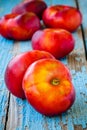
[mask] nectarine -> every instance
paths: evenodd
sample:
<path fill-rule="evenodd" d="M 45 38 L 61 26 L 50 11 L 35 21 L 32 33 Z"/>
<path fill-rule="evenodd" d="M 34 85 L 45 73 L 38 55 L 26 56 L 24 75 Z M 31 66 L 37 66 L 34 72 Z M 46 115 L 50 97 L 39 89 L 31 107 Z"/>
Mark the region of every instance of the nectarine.
<path fill-rule="evenodd" d="M 25 1 L 20 3 L 14 7 L 13 6 L 12 13 L 16 13 L 20 14 L 26 12 L 32 12 L 36 14 L 40 19 L 42 18 L 42 14 L 45 9 L 47 8 L 47 4 L 43 1 L 39 0 L 27 0 Z"/>
<path fill-rule="evenodd" d="M 61 62 L 57 60 L 53 59 L 41 59 L 31 64 L 27 70 L 23 78 L 23 82 L 22 82 L 24 93 L 25 91 L 26 98 L 28 101 L 33 107 L 36 110 L 42 114 L 46 115 L 47 116 L 52 116 L 60 114 L 68 110 L 73 104 L 75 100 L 75 90 L 71 80 L 71 75 L 69 69 Z"/>
<path fill-rule="evenodd" d="M 33 51 L 25 52 L 14 57 L 8 64 L 5 71 L 5 83 L 9 91 L 15 96 L 20 98 L 25 99 L 25 95 L 23 90 L 22 87 L 22 80 L 25 73 L 27 69 L 30 65 L 31 64 L 35 61 L 40 59 L 49 58 L 55 58 L 49 53 L 44 51 L 32 50 Z"/>
<path fill-rule="evenodd" d="M 82 22 L 82 15 L 81 13 L 77 8 L 66 5 L 54 5 L 49 7 L 44 11 L 43 15 L 43 19 L 44 23 L 47 27 L 58 28 L 60 28 L 65 29 L 71 32 L 75 31 L 80 25 Z"/>
<path fill-rule="evenodd" d="M 32 36 L 35 31 L 39 30 L 41 26 L 39 18 L 33 13 L 31 11 L 30 13 L 16 14 L 7 14 L 4 16 L 0 18 L 0 34 L 6 38 L 17 40 L 26 40 L 31 39 Z"/>
<path fill-rule="evenodd" d="M 43 29 L 45 30 L 40 30 L 34 33 L 34 35 L 32 37 L 32 48 L 38 50 L 42 50 L 50 52 L 53 56 L 59 59 L 64 57 L 70 53 L 74 48 L 75 44 L 75 41 L 73 35 L 69 32 L 63 29 Z"/>

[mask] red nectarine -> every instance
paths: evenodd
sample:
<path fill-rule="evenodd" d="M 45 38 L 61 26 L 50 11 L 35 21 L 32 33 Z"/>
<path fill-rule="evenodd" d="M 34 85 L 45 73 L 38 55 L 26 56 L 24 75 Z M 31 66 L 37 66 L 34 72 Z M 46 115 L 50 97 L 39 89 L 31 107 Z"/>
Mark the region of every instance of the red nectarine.
<path fill-rule="evenodd" d="M 38 0 L 27 0 L 23 2 L 22 2 L 14 7 L 12 10 L 12 13 L 16 13 L 20 14 L 26 12 L 32 12 L 36 14 L 40 19 L 42 18 L 42 14 L 43 12 L 47 7 L 46 3 L 44 1 Z"/>
<path fill-rule="evenodd" d="M 26 40 L 31 39 L 32 36 L 35 31 L 39 30 L 41 26 L 39 18 L 33 13 L 31 11 L 30 13 L 16 14 L 7 14 L 4 16 L 0 18 L 0 34 L 5 37 L 10 39 L 19 40 Z"/>
<path fill-rule="evenodd" d="M 31 50 L 33 51 L 25 52 L 23 53 L 18 55 L 11 60 L 8 64 L 5 71 L 5 83 L 8 89 L 14 96 L 24 99 L 25 97 L 24 90 L 23 92 L 22 85 L 22 81 L 24 74 L 29 66 L 31 64 L 35 61 L 40 59 L 49 58 L 54 58 L 50 53 L 42 51 L 35 50 Z"/>
<path fill-rule="evenodd" d="M 65 29 L 71 32 L 75 31 L 80 25 L 82 22 L 82 17 L 81 13 L 77 8 L 66 5 L 54 5 L 49 7 L 44 11 L 43 16 L 43 20 L 46 26 L 49 27 L 56 28 L 60 28 Z"/>
<path fill-rule="evenodd" d="M 71 81 L 71 76 L 69 71 L 67 67 L 61 62 L 57 60 L 53 59 L 41 59 L 43 60 L 39 60 L 30 65 L 25 74 L 23 78 L 23 83 L 22 81 L 24 91 L 27 99 L 28 101 L 34 108 L 36 110 L 42 114 L 46 115 L 47 116 L 52 116 L 60 114 L 66 111 L 71 107 L 74 102 L 75 98 L 75 90 Z"/>
<path fill-rule="evenodd" d="M 65 30 L 61 29 L 43 29 L 45 30 L 40 30 L 34 33 L 34 35 L 32 37 L 32 48 L 38 50 L 42 50 L 50 52 L 52 55 L 59 59 L 60 58 L 62 58 L 69 54 L 74 48 L 75 42 L 73 35 L 69 32 Z"/>

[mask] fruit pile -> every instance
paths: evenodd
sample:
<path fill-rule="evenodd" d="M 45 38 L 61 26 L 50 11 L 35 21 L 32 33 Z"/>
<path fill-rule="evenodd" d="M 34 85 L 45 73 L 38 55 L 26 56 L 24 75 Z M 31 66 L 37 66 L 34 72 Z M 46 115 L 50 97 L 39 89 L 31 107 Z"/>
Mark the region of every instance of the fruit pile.
<path fill-rule="evenodd" d="M 57 59 L 59 59 L 66 56 L 67 55 L 74 49 L 75 43 L 74 36 L 73 38 L 72 32 L 76 30 L 80 25 L 82 22 L 82 16 L 80 11 L 74 7 L 73 7 L 66 5 L 55 5 L 47 7 L 47 5 L 44 1 L 40 0 L 26 0 L 17 5 L 13 8 L 11 13 L 4 16 L 0 18 L 0 33 L 3 37 L 16 40 L 27 40 L 31 39 L 31 42 L 33 50 L 20 54 L 13 58 L 8 64 L 5 71 L 5 83 L 9 91 L 15 96 L 22 99 L 27 99 L 30 104 L 39 112 L 47 116 L 52 116 L 60 114 L 64 112 L 70 108 L 73 104 L 75 100 L 75 90 L 72 81 L 71 75 L 69 70 L 62 62 Z M 44 30 L 41 24 L 41 21 L 43 21 L 45 27 Z"/>

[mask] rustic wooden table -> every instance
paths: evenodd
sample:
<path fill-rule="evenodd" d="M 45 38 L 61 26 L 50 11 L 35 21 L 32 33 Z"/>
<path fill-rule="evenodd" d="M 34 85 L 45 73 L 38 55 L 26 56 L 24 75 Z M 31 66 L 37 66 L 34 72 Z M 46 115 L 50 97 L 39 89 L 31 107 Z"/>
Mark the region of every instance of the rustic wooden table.
<path fill-rule="evenodd" d="M 76 99 L 74 104 L 71 108 L 71 109 L 61 115 L 62 116 L 50 117 L 51 118 L 42 115 L 37 112 L 30 106 L 26 100 L 22 100 L 17 98 L 10 94 L 6 88 L 4 81 L 4 74 L 6 67 L 8 63 L 12 57 L 18 54 L 32 49 L 31 46 L 31 41 L 19 41 L 21 42 L 6 39 L 1 36 L 0 37 L 0 130 L 87 130 L 87 63 L 86 59 L 87 51 L 86 46 L 87 48 L 87 0 L 45 0 L 45 2 L 49 5 L 47 6 L 54 4 L 65 4 L 73 6 L 79 8 L 82 13 L 83 17 L 83 21 L 81 26 L 79 27 L 77 31 L 73 33 L 73 35 L 76 41 L 75 50 L 71 53 L 65 58 L 61 60 L 63 63 L 69 67 L 72 75 L 73 83 L 75 87 L 76 91 Z M 10 12 L 13 6 L 22 1 L 23 0 L 10 0 L 8 1 L 4 0 L 0 0 L 0 17 L 7 13 L 11 13 Z"/>

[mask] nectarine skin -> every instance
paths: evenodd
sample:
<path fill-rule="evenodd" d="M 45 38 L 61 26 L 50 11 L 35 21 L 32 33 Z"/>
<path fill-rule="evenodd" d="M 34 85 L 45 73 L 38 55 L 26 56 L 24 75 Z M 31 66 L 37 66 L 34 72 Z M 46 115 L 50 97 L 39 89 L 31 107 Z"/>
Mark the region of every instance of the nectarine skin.
<path fill-rule="evenodd" d="M 53 59 L 41 59 L 43 60 L 39 60 L 30 65 L 30 66 L 27 70 L 24 76 L 23 81 L 22 83 L 25 94 L 28 101 L 33 107 L 36 110 L 42 114 L 46 115 L 47 116 L 52 116 L 60 114 L 68 110 L 73 104 L 75 100 L 75 90 L 71 81 L 71 76 L 69 71 L 64 64 L 57 60 Z"/>
<path fill-rule="evenodd" d="M 22 2 L 14 7 L 12 10 L 12 13 L 16 13 L 20 14 L 26 12 L 32 12 L 36 14 L 41 20 L 43 12 L 47 7 L 47 6 L 45 2 L 40 0 L 31 0 L 27 1 L 29 0 Z"/>
<path fill-rule="evenodd" d="M 50 52 L 55 58 L 59 59 L 64 57 L 70 53 L 74 48 L 75 44 L 75 41 L 73 35 L 69 32 L 63 29 L 43 29 L 45 30 L 40 30 L 34 33 L 34 36 L 33 34 L 31 41 L 32 39 L 32 48 L 38 50 L 42 50 Z"/>
<path fill-rule="evenodd" d="M 53 5 L 55 6 L 51 6 L 46 9 L 43 14 L 43 18 L 42 16 L 45 25 L 48 27 L 55 28 L 60 28 L 65 29 L 71 32 L 77 31 L 75 30 L 81 25 L 82 21 L 82 15 L 81 13 L 77 8 L 66 5 Z"/>
<path fill-rule="evenodd" d="M 32 36 L 34 32 L 40 29 L 41 27 L 40 21 L 39 19 L 34 13 L 30 12 L 31 13 L 16 14 L 7 14 L 4 16 L 0 18 L 0 34 L 6 38 L 17 40 L 26 40 L 31 39 Z"/>
<path fill-rule="evenodd" d="M 32 50 L 33 51 L 25 52 L 14 57 L 8 64 L 5 71 L 5 75 L 4 78 L 5 76 L 4 80 L 5 78 L 5 83 L 9 91 L 15 96 L 19 98 L 25 99 L 25 95 L 23 90 L 22 87 L 22 81 L 24 74 L 29 66 L 31 64 L 35 61 L 40 59 L 49 58 L 55 58 L 49 53 L 44 51 Z"/>

